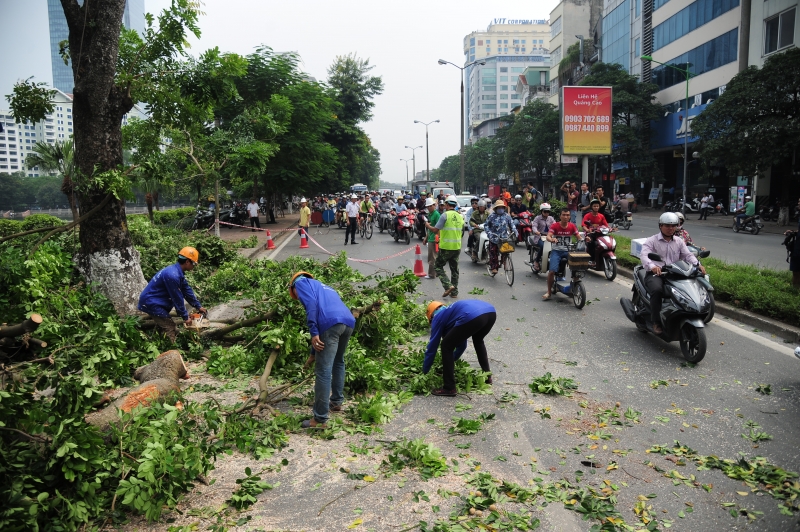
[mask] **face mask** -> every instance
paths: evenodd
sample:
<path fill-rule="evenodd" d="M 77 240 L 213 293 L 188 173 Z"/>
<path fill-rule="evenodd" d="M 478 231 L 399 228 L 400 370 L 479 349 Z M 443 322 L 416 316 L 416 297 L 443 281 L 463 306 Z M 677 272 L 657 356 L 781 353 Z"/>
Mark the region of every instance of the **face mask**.
<path fill-rule="evenodd" d="M 497 207 L 496 212 L 501 215 L 505 213 L 505 208 L 498 208 Z"/>

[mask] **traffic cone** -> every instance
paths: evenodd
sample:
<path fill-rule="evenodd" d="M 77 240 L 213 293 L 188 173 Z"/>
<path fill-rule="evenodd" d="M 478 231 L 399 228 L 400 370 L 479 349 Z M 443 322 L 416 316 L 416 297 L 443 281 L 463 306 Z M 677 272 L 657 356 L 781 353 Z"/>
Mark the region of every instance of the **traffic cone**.
<path fill-rule="evenodd" d="M 416 245 L 415 255 L 414 274 L 418 277 L 425 277 L 426 273 L 424 270 L 421 251 L 419 244 Z"/>
<path fill-rule="evenodd" d="M 300 247 L 298 248 L 303 249 L 309 248 L 308 243 L 308 242 L 305 231 L 304 229 L 301 233 Z"/>
<path fill-rule="evenodd" d="M 267 242 L 266 249 L 268 250 L 272 250 L 276 249 L 276 247 L 271 236 L 271 234 L 269 230 L 267 230 Z"/>

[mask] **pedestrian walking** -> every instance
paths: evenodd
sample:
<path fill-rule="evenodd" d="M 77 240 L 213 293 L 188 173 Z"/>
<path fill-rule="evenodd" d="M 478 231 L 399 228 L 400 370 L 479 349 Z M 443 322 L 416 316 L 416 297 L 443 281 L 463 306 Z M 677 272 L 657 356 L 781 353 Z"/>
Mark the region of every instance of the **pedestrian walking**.
<path fill-rule="evenodd" d="M 191 325 L 184 299 L 201 313 L 206 314 L 206 310 L 202 305 L 185 279 L 185 272 L 193 270 L 199 260 L 199 253 L 195 248 L 187 246 L 181 249 L 178 255 L 177 262 L 161 270 L 154 275 L 140 295 L 137 309 L 148 314 L 154 320 L 157 331 L 163 334 L 174 343 L 177 336 L 177 326 L 169 314 L 173 307 L 182 318 L 186 326 Z"/>
<path fill-rule="evenodd" d="M 250 202 L 247 206 L 247 210 L 250 218 L 251 231 L 255 231 L 254 226 L 260 229 L 259 212 L 259 206 L 256 202 L 255 198 L 253 197 Z"/>
<path fill-rule="evenodd" d="M 348 243 L 348 236 L 350 239 L 350 244 L 357 244 L 355 237 L 357 230 L 357 224 L 360 210 L 358 203 L 358 197 L 356 194 L 352 194 L 349 202 L 346 207 L 346 211 L 348 219 L 348 226 L 346 230 L 345 241 L 346 246 Z"/>
<path fill-rule="evenodd" d="M 455 361 L 459 359 L 466 350 L 468 338 L 472 339 L 477 358 L 483 372 L 491 373 L 484 337 L 488 335 L 496 321 L 496 310 L 491 304 L 478 300 L 463 300 L 447 305 L 439 301 L 432 301 L 427 308 L 427 315 L 431 328 L 431 336 L 425 354 L 423 365 L 423 373 L 427 374 L 433 365 L 437 351 L 441 344 L 441 355 L 443 370 L 443 387 L 432 391 L 432 395 L 441 396 L 456 396 L 457 392 L 454 373 Z M 492 385 L 492 376 L 488 375 L 486 383 Z"/>
<path fill-rule="evenodd" d="M 425 278 L 428 279 L 436 279 L 435 262 L 438 254 L 436 248 L 436 242 L 437 234 L 432 231 L 428 230 L 426 242 L 427 252 L 428 272 Z M 430 197 L 425 200 L 425 206 L 428 212 L 427 222 L 435 226 L 441 216 L 437 209 L 436 201 L 431 197 Z"/>
<path fill-rule="evenodd" d="M 315 376 L 313 417 L 301 423 L 302 428 L 324 428 L 329 416 L 330 411 L 337 412 L 342 410 L 345 374 L 345 353 L 355 325 L 355 319 L 336 291 L 332 288 L 314 279 L 313 275 L 304 271 L 299 271 L 292 276 L 289 285 L 289 293 L 292 298 L 300 301 L 306 312 L 307 323 L 311 336 L 312 346 L 307 365 L 315 364 Z"/>
<path fill-rule="evenodd" d="M 459 267 L 458 262 L 461 249 L 462 239 L 463 219 L 461 215 L 454 210 L 458 203 L 454 196 L 448 196 L 445 202 L 445 211 L 437 222 L 435 227 L 426 221 L 427 230 L 439 235 L 440 242 L 439 246 L 440 250 L 435 262 L 435 273 L 439 277 L 445 291 L 442 297 L 458 297 Z M 448 263 L 451 274 L 450 278 L 444 273 L 444 267 Z"/>

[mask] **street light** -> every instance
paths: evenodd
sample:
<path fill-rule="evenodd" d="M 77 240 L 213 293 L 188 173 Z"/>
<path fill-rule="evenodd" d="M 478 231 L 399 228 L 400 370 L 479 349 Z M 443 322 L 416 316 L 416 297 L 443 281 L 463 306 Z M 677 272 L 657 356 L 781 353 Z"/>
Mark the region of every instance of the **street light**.
<path fill-rule="evenodd" d="M 427 180 L 430 181 L 429 157 L 428 138 L 428 126 L 433 123 L 439 123 L 440 121 L 438 119 L 427 123 L 416 120 L 414 120 L 414 123 L 419 123 L 425 125 L 426 131 L 426 146 L 425 144 L 426 152 L 426 170 Z"/>
<path fill-rule="evenodd" d="M 412 150 L 412 175 L 414 175 L 414 179 L 416 178 L 415 161 L 415 150 L 418 149 L 422 148 L 422 146 L 413 147 L 407 146 L 404 147 Z"/>
<path fill-rule="evenodd" d="M 408 166 L 407 164 L 410 159 L 404 159 L 402 158 L 399 160 L 404 161 L 405 161 L 407 178 L 407 191 L 409 187 L 408 182 L 409 184 Z"/>
<path fill-rule="evenodd" d="M 469 63 L 463 67 L 461 67 L 451 62 L 439 58 L 438 64 L 441 65 L 449 64 L 461 70 L 461 122 L 460 145 L 460 193 L 464 194 L 465 184 L 465 161 L 464 163 L 465 156 L 464 152 L 465 110 L 464 83 L 464 71 L 466 68 L 475 64 L 483 65 L 487 64 L 485 60 L 480 60 Z"/>
<path fill-rule="evenodd" d="M 692 75 L 689 69 L 692 64 L 687 62 L 685 68 L 681 68 L 670 64 L 666 64 L 655 60 L 650 56 L 642 54 L 641 59 L 656 63 L 664 66 L 672 68 L 684 74 L 686 81 L 686 92 L 685 90 L 686 101 L 684 125 L 684 155 L 683 182 L 682 191 L 683 201 L 682 212 L 685 217 L 686 211 L 688 171 L 688 146 L 689 124 L 689 118 L 688 114 L 689 108 L 689 80 Z"/>

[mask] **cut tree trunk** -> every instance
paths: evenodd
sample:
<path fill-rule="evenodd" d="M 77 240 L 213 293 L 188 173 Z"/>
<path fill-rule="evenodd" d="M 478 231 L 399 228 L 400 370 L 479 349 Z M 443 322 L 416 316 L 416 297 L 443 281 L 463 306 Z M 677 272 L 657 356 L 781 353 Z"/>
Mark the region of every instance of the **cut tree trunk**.
<path fill-rule="evenodd" d="M 133 378 L 142 383 L 161 378 L 167 378 L 176 381 L 180 379 L 188 379 L 188 370 L 178 350 L 169 350 L 159 355 L 154 361 L 147 365 L 139 368 L 134 372 Z"/>
<path fill-rule="evenodd" d="M 148 216 L 151 223 L 155 222 L 154 221 L 153 212 L 153 197 L 152 193 L 147 193 L 145 196 L 145 200 L 148 212 Z"/>
<path fill-rule="evenodd" d="M 154 192 L 152 193 L 154 204 L 154 206 L 156 211 L 160 211 L 159 198 L 159 194 L 158 192 Z"/>
<path fill-rule="evenodd" d="M 79 213 L 75 198 L 74 185 L 69 175 L 65 174 L 61 186 L 61 190 L 66 196 L 72 213 L 73 221 L 77 220 L 79 217 Z"/>
<path fill-rule="evenodd" d="M 101 410 L 90 413 L 85 417 L 85 421 L 104 431 L 109 428 L 110 424 L 119 421 L 118 409 L 127 413 L 140 406 L 148 406 L 154 402 L 162 399 L 172 392 L 179 392 L 180 388 L 177 381 L 166 378 L 161 378 L 145 382 L 132 389 L 126 394 Z"/>
<path fill-rule="evenodd" d="M 43 321 L 42 317 L 38 314 L 32 314 L 28 319 L 18 324 L 9 326 L 5 325 L 0 326 L 0 337 L 14 337 L 35 331 Z"/>
<path fill-rule="evenodd" d="M 133 101 L 127 89 L 115 85 L 115 74 L 119 48 L 119 39 L 126 0 L 107 0 L 101 4 L 86 1 L 80 6 L 76 0 L 61 0 L 69 31 L 69 46 L 75 83 L 73 91 L 74 159 L 76 171 L 86 182 L 79 195 L 80 209 L 86 212 L 104 200 L 109 191 L 94 184 L 92 176 L 108 171 L 115 171 L 123 164 L 121 126 L 122 117 L 133 107 Z M 109 299 L 120 315 L 134 314 L 139 294 L 146 284 L 141 270 L 139 253 L 134 249 L 127 227 L 124 200 L 114 198 L 99 212 L 80 227 L 80 250 L 74 258 L 77 268 L 90 285 Z"/>

